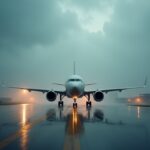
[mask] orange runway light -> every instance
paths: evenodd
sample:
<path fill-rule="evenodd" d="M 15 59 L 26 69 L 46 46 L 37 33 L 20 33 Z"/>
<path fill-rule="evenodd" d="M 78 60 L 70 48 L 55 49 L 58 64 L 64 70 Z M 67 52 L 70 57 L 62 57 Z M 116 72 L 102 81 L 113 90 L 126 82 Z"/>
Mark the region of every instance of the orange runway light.
<path fill-rule="evenodd" d="M 143 101 L 139 98 L 137 98 L 136 101 L 136 103 L 141 103 Z"/>

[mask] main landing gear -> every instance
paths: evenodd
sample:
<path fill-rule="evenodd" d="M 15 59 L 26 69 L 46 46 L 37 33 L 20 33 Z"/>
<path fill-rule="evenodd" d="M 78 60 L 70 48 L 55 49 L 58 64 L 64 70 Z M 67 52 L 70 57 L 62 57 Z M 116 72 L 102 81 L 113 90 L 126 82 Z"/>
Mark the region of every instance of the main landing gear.
<path fill-rule="evenodd" d="M 91 108 L 92 104 L 91 101 L 87 101 L 86 103 L 86 107 L 89 108 Z"/>
<path fill-rule="evenodd" d="M 91 108 L 92 104 L 92 102 L 90 100 L 90 94 L 87 95 L 87 100 L 89 101 L 86 102 L 86 106 L 87 108 Z"/>
<path fill-rule="evenodd" d="M 58 107 L 63 107 L 64 106 L 63 101 L 59 101 L 58 103 Z"/>
<path fill-rule="evenodd" d="M 64 102 L 62 101 L 63 97 L 60 93 L 60 101 L 58 103 L 58 107 L 60 108 L 64 106 Z"/>
<path fill-rule="evenodd" d="M 90 94 L 88 94 L 84 96 L 86 97 L 88 101 L 86 103 L 86 108 L 91 108 L 92 104 L 92 102 L 90 100 Z M 60 94 L 60 101 L 58 103 L 58 107 L 61 108 L 64 106 L 64 102 L 62 100 L 64 96 Z M 77 108 L 77 101 L 76 103 L 77 98 L 75 98 L 77 97 L 73 98 L 74 102 L 73 104 L 73 108 Z"/>

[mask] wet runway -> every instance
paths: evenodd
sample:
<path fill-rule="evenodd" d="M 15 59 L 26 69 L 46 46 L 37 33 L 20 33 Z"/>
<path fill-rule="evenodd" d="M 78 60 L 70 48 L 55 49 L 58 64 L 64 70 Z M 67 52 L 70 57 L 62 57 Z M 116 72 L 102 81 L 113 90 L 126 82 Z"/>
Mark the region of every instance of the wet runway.
<path fill-rule="evenodd" d="M 51 103 L 47 105 L 40 105 L 26 104 L 16 105 L 0 106 L 0 149 L 7 150 L 19 150 L 17 149 L 25 150 L 29 150 L 34 149 L 39 150 L 43 149 L 50 150 L 112 150 L 150 150 L 150 107 L 140 107 L 128 106 L 124 104 L 113 104 L 109 105 L 103 104 L 97 104 L 90 109 L 86 109 L 85 106 L 80 106 L 76 109 L 73 109 L 71 105 L 66 106 L 62 109 L 57 108 L 57 105 Z"/>

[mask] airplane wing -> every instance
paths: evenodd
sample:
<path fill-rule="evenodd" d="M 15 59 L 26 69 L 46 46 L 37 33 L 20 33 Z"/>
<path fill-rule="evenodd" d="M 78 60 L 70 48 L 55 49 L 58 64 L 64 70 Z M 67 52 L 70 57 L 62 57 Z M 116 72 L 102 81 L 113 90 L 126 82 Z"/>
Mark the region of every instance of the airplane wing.
<path fill-rule="evenodd" d="M 85 91 L 85 95 L 88 94 L 92 94 L 96 92 L 97 91 L 101 91 L 102 93 L 106 93 L 106 94 L 110 92 L 116 92 L 114 91 L 118 92 L 116 91 L 121 92 L 125 90 L 132 89 L 145 88 L 145 86 L 142 87 L 136 87 L 122 88 L 115 88 L 113 89 L 114 88 L 110 89 L 94 90 L 90 91 Z"/>
<path fill-rule="evenodd" d="M 110 89 L 106 89 L 100 90 L 104 93 L 112 92 L 116 91 L 121 92 L 125 90 L 132 89 L 145 88 L 145 86 L 140 86 L 142 87 L 133 87 L 119 88 Z"/>
<path fill-rule="evenodd" d="M 105 89 L 101 89 L 100 91 L 104 93 L 113 92 L 117 91 L 120 92 L 124 91 L 125 90 L 132 89 L 145 88 L 147 84 L 147 80 L 149 79 L 145 78 L 145 81 L 143 86 L 135 87 L 131 87 L 119 88 Z M 97 91 L 99 90 L 94 90 L 92 91 L 85 91 L 85 95 L 88 94 L 92 94 L 96 92 Z"/>
<path fill-rule="evenodd" d="M 22 90 L 26 90 L 30 92 L 35 91 L 33 92 L 37 92 L 46 93 L 50 91 L 51 90 L 43 89 L 37 89 L 31 88 L 17 87 L 6 87 L 9 88 L 18 89 Z M 65 92 L 63 91 L 59 91 L 55 90 L 57 91 L 54 90 L 54 92 L 58 93 L 56 94 L 61 94 L 65 95 Z"/>

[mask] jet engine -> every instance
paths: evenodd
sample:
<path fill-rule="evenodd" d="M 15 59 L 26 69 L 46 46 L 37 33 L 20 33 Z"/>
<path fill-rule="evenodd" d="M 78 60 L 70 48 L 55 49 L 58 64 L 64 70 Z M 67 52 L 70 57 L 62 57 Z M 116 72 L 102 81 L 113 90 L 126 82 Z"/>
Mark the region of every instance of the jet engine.
<path fill-rule="evenodd" d="M 104 96 L 104 94 L 100 91 L 98 91 L 94 93 L 93 96 L 95 100 L 95 101 L 99 102 L 103 100 Z"/>
<path fill-rule="evenodd" d="M 55 101 L 57 96 L 57 94 L 53 91 L 49 91 L 46 96 L 47 100 L 50 101 Z"/>

